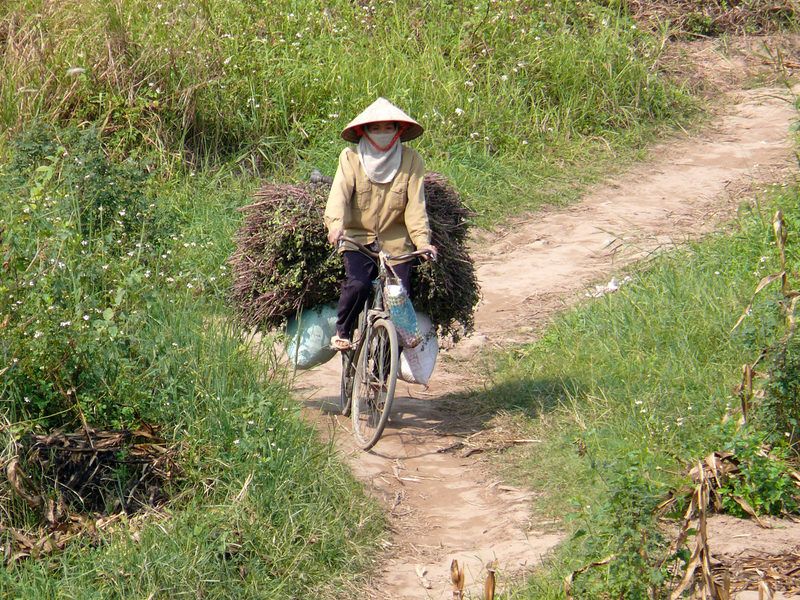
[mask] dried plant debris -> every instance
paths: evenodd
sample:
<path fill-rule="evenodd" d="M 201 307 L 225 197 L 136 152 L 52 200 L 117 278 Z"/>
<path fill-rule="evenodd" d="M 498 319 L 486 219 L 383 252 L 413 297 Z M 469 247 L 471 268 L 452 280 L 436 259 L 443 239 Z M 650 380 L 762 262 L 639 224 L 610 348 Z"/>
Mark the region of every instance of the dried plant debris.
<path fill-rule="evenodd" d="M 523 430 L 505 418 L 504 423 L 491 428 L 483 429 L 459 438 L 453 443 L 438 450 L 439 453 L 453 453 L 456 457 L 464 458 L 487 452 L 502 452 L 516 445 L 539 444 L 541 440 L 528 437 Z"/>
<path fill-rule="evenodd" d="M 474 329 L 474 309 L 480 299 L 480 290 L 473 262 L 466 249 L 469 221 L 475 215 L 464 205 L 455 189 L 449 185 L 444 177 L 435 173 L 427 173 L 424 180 L 427 210 L 432 234 L 432 242 L 439 251 L 437 261 L 424 263 L 412 273 L 412 285 L 417 303 L 421 310 L 429 315 L 434 325 L 440 327 L 442 335 L 455 334 L 456 339 Z"/>
<path fill-rule="evenodd" d="M 800 544 L 791 551 L 780 556 L 757 554 L 736 557 L 735 560 L 724 560 L 719 564 L 712 567 L 712 572 L 717 579 L 729 578 L 731 592 L 735 593 L 746 590 L 757 591 L 761 588 L 767 587 L 772 593 L 780 592 L 785 596 L 793 596 L 800 595 Z"/>
<path fill-rule="evenodd" d="M 673 34 L 688 37 L 705 37 L 726 34 L 747 35 L 756 32 L 763 34 L 779 31 L 782 27 L 797 22 L 800 10 L 798 3 L 793 0 L 770 0 L 770 2 L 743 2 L 736 0 L 730 2 L 719 0 L 674 0 L 666 1 L 627 0 L 625 4 L 628 11 L 634 19 L 645 27 L 653 27 L 657 24 L 668 23 Z"/>
<path fill-rule="evenodd" d="M 322 217 L 330 188 L 329 183 L 322 183 L 292 185 L 266 184 L 255 193 L 253 204 L 239 209 L 244 215 L 243 223 L 235 235 L 236 251 L 230 259 L 233 281 L 228 293 L 228 299 L 243 327 L 267 331 L 281 327 L 301 310 L 338 301 L 344 271 L 342 261 L 327 242 L 325 228 Z M 452 335 L 457 338 L 472 330 L 474 308 L 481 299 L 473 262 L 466 249 L 469 221 L 474 215 L 466 206 L 455 189 L 438 173 L 427 173 L 424 182 L 427 208 L 432 232 L 432 242 L 440 251 L 436 263 L 426 263 L 414 270 L 412 281 L 417 309 L 429 315 L 441 336 Z"/>
<path fill-rule="evenodd" d="M 36 558 L 48 555 L 63 548 L 71 539 L 80 538 L 87 543 L 97 543 L 102 529 L 124 518 L 130 523 L 156 510 L 167 501 L 175 480 L 180 474 L 176 459 L 177 449 L 166 445 L 151 426 L 144 424 L 140 429 L 100 431 L 85 427 L 73 433 L 64 433 L 63 428 L 47 434 L 28 435 L 17 441 L 19 452 L 2 466 L 6 481 L 0 484 L 0 495 L 5 505 L 4 512 L 11 517 L 0 524 L 0 548 L 6 564 L 30 557 Z M 23 501 L 29 509 L 40 517 L 40 526 L 31 531 L 13 527 L 15 498 Z"/>
<path fill-rule="evenodd" d="M 676 600 L 691 590 L 694 596 L 722 600 L 731 600 L 739 591 L 757 591 L 770 597 L 776 590 L 790 596 L 800 592 L 800 545 L 776 557 L 762 552 L 750 552 L 744 556 L 728 557 L 715 557 L 709 542 L 707 523 L 712 508 L 718 503 L 717 490 L 728 477 L 738 472 L 738 465 L 732 453 L 715 452 L 696 464 L 689 473 L 694 485 L 677 535 L 666 555 L 671 556 L 686 543 L 690 546 L 691 555 L 680 582 L 672 591 L 669 599 Z M 686 493 L 686 487 L 673 493 L 660 506 L 662 514 L 674 509 L 677 497 Z M 751 515 L 761 527 L 770 528 L 752 512 Z M 689 539 L 694 536 L 693 550 Z"/>
<path fill-rule="evenodd" d="M 244 220 L 234 238 L 237 248 L 229 262 L 232 268 L 233 283 L 228 292 L 228 298 L 242 324 L 246 327 L 267 331 L 281 326 L 300 310 L 335 301 L 339 292 L 339 283 L 343 277 L 343 265 L 340 257 L 332 254 L 332 248 L 326 243 L 326 233 L 322 217 L 329 187 L 325 185 L 290 185 L 266 184 L 254 194 L 254 204 L 238 209 L 244 213 Z"/>
<path fill-rule="evenodd" d="M 436 427 L 437 432 L 448 437 L 455 438 L 454 442 L 439 449 L 438 453 L 451 453 L 460 458 L 465 458 L 477 454 L 493 452 L 502 452 L 514 446 L 523 446 L 541 443 L 541 440 L 530 437 L 530 430 L 523 422 L 513 415 L 505 411 L 500 411 L 487 422 L 480 416 L 448 421 L 449 425 Z"/>
<path fill-rule="evenodd" d="M 464 593 L 465 578 L 464 567 L 459 567 L 458 560 L 452 560 L 450 569 L 451 573 L 451 579 L 453 586 L 453 600 L 462 600 L 465 598 Z"/>

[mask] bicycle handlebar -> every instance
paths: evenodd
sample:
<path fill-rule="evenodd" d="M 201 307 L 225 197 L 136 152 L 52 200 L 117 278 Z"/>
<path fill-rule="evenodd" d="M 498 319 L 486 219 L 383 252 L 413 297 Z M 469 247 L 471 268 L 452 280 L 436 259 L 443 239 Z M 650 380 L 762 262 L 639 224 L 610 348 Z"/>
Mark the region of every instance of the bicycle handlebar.
<path fill-rule="evenodd" d="M 346 242 L 356 246 L 360 251 L 366 255 L 376 259 L 380 257 L 380 253 L 374 252 L 351 237 L 342 235 L 339 240 L 339 249 Z M 397 256 L 393 256 L 385 255 L 386 260 L 407 260 L 413 258 L 420 257 L 432 260 L 436 260 L 432 252 L 428 250 L 418 251 Z"/>

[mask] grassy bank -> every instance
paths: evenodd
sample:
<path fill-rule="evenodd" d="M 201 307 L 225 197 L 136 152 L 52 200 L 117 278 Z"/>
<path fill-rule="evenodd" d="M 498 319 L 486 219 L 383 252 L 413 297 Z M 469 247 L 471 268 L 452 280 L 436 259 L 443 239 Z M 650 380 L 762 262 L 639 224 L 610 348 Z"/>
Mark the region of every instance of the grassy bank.
<path fill-rule="evenodd" d="M 545 202 L 560 204 L 575 196 L 576 168 L 585 182 L 597 177 L 614 159 L 624 160 L 640 150 L 648 129 L 684 117 L 691 108 L 690 95 L 661 76 L 659 59 L 662 40 L 642 30 L 617 7 L 566 0 L 535 7 L 508 1 L 455 4 L 447 2 L 388 2 L 360 5 L 349 2 L 235 2 L 192 5 L 167 0 L 153 5 L 131 0 L 106 6 L 90 3 L 12 2 L 0 23 L 0 38 L 4 43 L 0 121 L 7 132 L 21 132 L 35 116 L 50 121 L 100 123 L 109 149 L 116 157 L 144 159 L 172 171 L 181 160 L 197 168 L 233 160 L 245 171 L 279 179 L 306 178 L 313 166 L 332 175 L 341 146 L 338 135 L 347 122 L 380 94 L 418 118 L 429 133 L 417 143 L 430 168 L 450 176 L 489 222 Z"/>
<path fill-rule="evenodd" d="M 0 487 L 0 524 L 9 550 L 0 577 L 3 598 L 104 597 L 304 598 L 341 596 L 365 572 L 384 533 L 382 515 L 336 458 L 333 448 L 318 441 L 312 426 L 301 421 L 270 339 L 254 348 L 227 319 L 223 296 L 237 213 L 233 210 L 249 192 L 247 182 L 219 173 L 201 173 L 181 181 L 154 182 L 139 169 L 109 159 L 96 135 L 77 128 L 60 129 L 38 125 L 14 142 L 0 173 L 0 229 L 2 237 L 0 371 L 2 461 L 4 468 L 17 458 L 33 482 L 25 487 L 28 498 L 54 499 L 58 506 L 51 515 L 34 501 L 26 503 L 13 483 Z M 81 433 L 86 427 L 119 430 L 155 429 L 156 438 L 135 439 L 167 457 L 146 467 L 163 475 L 155 480 L 138 469 L 133 445 L 113 459 L 117 468 L 102 481 L 102 504 L 90 504 L 89 492 L 56 485 L 46 465 L 29 454 L 31 435 L 59 434 L 57 427 Z"/>
<path fill-rule="evenodd" d="M 680 487 L 694 488 L 687 471 L 712 452 L 733 452 L 742 472 L 718 490 L 721 510 L 747 518 L 737 495 L 759 514 L 797 513 L 799 496 L 789 472 L 797 460 L 797 397 L 796 342 L 791 334 L 790 308 L 778 279 L 753 295 L 763 279 L 782 272 L 780 250 L 773 228 L 773 213 L 780 208 L 785 219 L 788 292 L 798 287 L 794 271 L 799 229 L 800 189 L 796 184 L 772 190 L 724 231 L 669 254 L 658 256 L 630 271 L 633 280 L 614 294 L 589 301 L 558 318 L 537 343 L 498 357 L 491 387 L 479 398 L 491 413 L 509 410 L 517 425 L 544 442 L 505 459 L 506 476 L 544 492 L 537 504 L 541 512 L 564 517 L 569 538 L 550 563 L 550 573 L 535 580 L 518 598 L 562 598 L 564 576 L 614 554 L 615 560 L 575 577 L 574 597 L 665 597 L 677 583 L 669 569 L 684 564 L 689 555 L 668 553 L 669 538 L 655 508 Z M 743 395 L 750 405 L 746 424 L 742 424 L 742 394 L 735 391 L 742 380 L 742 365 L 757 365 L 756 399 Z M 668 516 L 681 517 L 689 496 L 681 497 Z M 752 311 L 735 326 L 753 298 Z"/>

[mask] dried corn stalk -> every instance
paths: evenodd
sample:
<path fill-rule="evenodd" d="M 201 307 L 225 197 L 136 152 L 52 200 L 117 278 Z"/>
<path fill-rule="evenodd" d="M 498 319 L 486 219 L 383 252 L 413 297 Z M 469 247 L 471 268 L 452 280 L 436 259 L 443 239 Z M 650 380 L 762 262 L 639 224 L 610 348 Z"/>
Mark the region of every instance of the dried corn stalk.
<path fill-rule="evenodd" d="M 767 276 L 761 279 L 754 292 L 751 300 L 743 313 L 737 321 L 731 331 L 732 333 L 740 325 L 751 312 L 755 298 L 766 287 L 777 280 L 781 280 L 781 292 L 784 299 L 782 306 L 790 325 L 789 330 L 793 332 L 795 325 L 795 314 L 797 301 L 800 296 L 800 292 L 788 289 L 788 283 L 786 267 L 785 245 L 788 235 L 788 231 L 781 211 L 776 211 L 773 220 L 773 227 L 776 243 L 780 253 L 781 271 Z"/>
<path fill-rule="evenodd" d="M 464 592 L 465 576 L 463 567 L 459 567 L 458 561 L 454 559 L 451 563 L 450 571 L 451 575 L 451 580 L 453 584 L 453 600 L 463 600 L 464 596 Z"/>
<path fill-rule="evenodd" d="M 495 560 L 486 564 L 487 576 L 484 587 L 484 594 L 485 600 L 494 600 L 496 587 L 496 574 L 497 560 Z"/>

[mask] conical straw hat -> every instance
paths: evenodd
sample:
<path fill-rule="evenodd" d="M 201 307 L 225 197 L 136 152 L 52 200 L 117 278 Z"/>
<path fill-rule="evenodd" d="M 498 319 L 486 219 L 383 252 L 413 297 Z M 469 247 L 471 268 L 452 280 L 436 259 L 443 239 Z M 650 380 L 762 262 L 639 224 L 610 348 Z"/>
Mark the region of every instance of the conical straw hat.
<path fill-rule="evenodd" d="M 400 109 L 396 107 L 384 98 L 380 97 L 348 124 L 340 136 L 345 140 L 354 143 L 358 143 L 360 137 L 356 131 L 356 126 L 363 126 L 369 123 L 384 121 L 393 121 L 408 125 L 407 129 L 402 133 L 400 140 L 404 142 L 411 140 L 422 135 L 424 128 L 417 122 Z"/>

